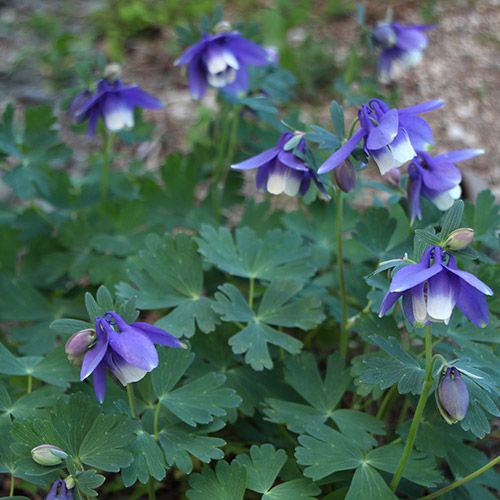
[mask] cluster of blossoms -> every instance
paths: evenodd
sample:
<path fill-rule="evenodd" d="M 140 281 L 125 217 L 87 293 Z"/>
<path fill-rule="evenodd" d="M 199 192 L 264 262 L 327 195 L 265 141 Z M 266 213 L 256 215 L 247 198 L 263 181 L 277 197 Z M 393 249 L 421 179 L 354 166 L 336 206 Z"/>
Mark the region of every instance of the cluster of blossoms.
<path fill-rule="evenodd" d="M 158 355 L 154 344 L 162 345 L 175 348 L 185 348 L 184 344 L 175 337 L 164 330 L 144 322 L 136 322 L 128 325 L 116 312 L 105 312 L 103 317 L 96 318 L 95 330 L 82 330 L 71 337 L 66 344 L 66 352 L 70 360 L 82 360 L 80 379 L 84 380 L 92 374 L 95 394 L 98 401 L 102 403 L 105 397 L 106 387 L 106 375 L 108 370 L 125 386 L 131 383 L 139 381 L 149 372 L 158 366 Z"/>

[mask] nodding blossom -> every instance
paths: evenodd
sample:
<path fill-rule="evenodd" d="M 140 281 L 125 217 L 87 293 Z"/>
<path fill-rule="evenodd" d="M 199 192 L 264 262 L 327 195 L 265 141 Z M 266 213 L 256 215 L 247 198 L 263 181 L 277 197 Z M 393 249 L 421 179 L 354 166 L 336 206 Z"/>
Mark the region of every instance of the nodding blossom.
<path fill-rule="evenodd" d="M 69 112 L 77 122 L 88 121 L 88 136 L 94 135 L 99 118 L 103 120 L 107 131 L 114 132 L 134 127 L 134 108 L 153 109 L 159 109 L 163 107 L 162 102 L 143 90 L 137 85 L 125 85 L 119 80 L 110 80 L 105 78 L 99 81 L 95 92 L 86 90 L 77 95 L 70 105 Z"/>
<path fill-rule="evenodd" d="M 362 105 L 358 113 L 360 129 L 343 145 L 321 165 L 318 171 L 319 174 L 325 173 L 335 168 L 345 161 L 354 150 L 359 142 L 364 139 L 364 152 L 375 161 L 382 175 L 393 169 L 401 166 L 415 157 L 418 151 L 426 151 L 433 142 L 432 130 L 426 121 L 417 115 L 439 108 L 444 104 L 442 100 L 432 100 L 402 109 L 391 108 L 383 101 L 379 99 L 371 99 L 368 104 Z"/>
<path fill-rule="evenodd" d="M 265 65 L 273 62 L 275 55 L 259 45 L 244 38 L 236 31 L 228 31 L 223 33 L 212 34 L 204 33 L 200 41 L 190 47 L 176 60 L 175 65 L 182 66 L 187 66 L 188 80 L 190 91 L 194 99 L 201 99 L 204 95 L 208 86 L 223 90 L 234 95 L 245 93 L 249 87 L 248 65 L 256 66 Z"/>
<path fill-rule="evenodd" d="M 162 329 L 143 322 L 136 322 L 128 325 L 117 313 L 111 311 L 105 313 L 103 317 L 97 318 L 95 330 L 97 340 L 88 350 L 83 359 L 80 377 L 82 381 L 92 374 L 95 394 L 98 401 L 103 403 L 106 389 L 106 374 L 108 370 L 124 385 L 141 380 L 146 374 L 158 366 L 158 355 L 154 344 L 158 344 L 176 348 L 185 348 L 184 344 L 175 337 Z"/>
<path fill-rule="evenodd" d="M 66 484 L 64 480 L 59 479 L 54 482 L 47 496 L 46 495 L 46 500 L 73 500 L 74 496 L 72 490 L 67 488 Z"/>
<path fill-rule="evenodd" d="M 231 166 L 232 169 L 239 170 L 257 169 L 256 182 L 258 190 L 264 190 L 271 194 L 285 194 L 289 196 L 304 195 L 308 190 L 312 179 L 322 193 L 328 196 L 325 188 L 319 179 L 315 171 L 310 168 L 303 159 L 306 153 L 307 144 L 302 137 L 295 148 L 300 152 L 302 156 L 298 156 L 291 150 L 284 150 L 285 145 L 295 136 L 290 131 L 282 134 L 276 146 L 242 162 Z"/>
<path fill-rule="evenodd" d="M 431 322 L 443 322 L 447 325 L 456 305 L 467 318 L 480 327 L 486 326 L 489 318 L 487 301 L 484 295 L 493 295 L 493 291 L 485 284 L 472 274 L 459 269 L 454 256 L 445 251 L 439 246 L 432 246 L 423 253 L 419 263 L 408 265 L 398 270 L 393 276 L 388 293 L 384 297 L 380 310 L 380 316 L 385 315 L 395 302 L 402 296 L 402 304 L 405 315 L 409 322 L 416 325 L 422 325 Z"/>
<path fill-rule="evenodd" d="M 427 153 L 419 151 L 417 155 L 409 166 L 408 170 L 409 176 L 408 193 L 411 221 L 422 218 L 420 200 L 421 196 L 428 198 L 441 210 L 445 211 L 452 207 L 455 200 L 460 198 L 461 194 L 460 184 L 462 179 L 461 173 L 455 162 L 466 160 L 481 155 L 485 151 L 478 149 L 470 149 L 453 151 L 433 157 Z"/>
<path fill-rule="evenodd" d="M 404 25 L 397 22 L 393 23 L 381 22 L 376 25 L 372 31 L 372 39 L 375 45 L 382 49 L 379 58 L 377 67 L 379 80 L 383 83 L 388 83 L 396 79 L 408 68 L 419 64 L 422 59 L 424 50 L 427 48 L 428 42 L 425 32 L 435 27 L 432 25 Z"/>

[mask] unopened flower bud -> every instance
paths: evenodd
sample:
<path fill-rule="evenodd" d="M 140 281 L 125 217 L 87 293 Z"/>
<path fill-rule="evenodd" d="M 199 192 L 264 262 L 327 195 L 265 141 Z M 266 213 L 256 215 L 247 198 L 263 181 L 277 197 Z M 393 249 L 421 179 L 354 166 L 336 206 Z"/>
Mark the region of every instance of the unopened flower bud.
<path fill-rule="evenodd" d="M 228 32 L 232 30 L 232 25 L 227 21 L 220 21 L 219 24 L 218 22 L 214 28 L 214 32 L 216 33 L 219 33 Z"/>
<path fill-rule="evenodd" d="M 455 367 L 449 367 L 439 383 L 436 392 L 436 400 L 439 411 L 447 423 L 452 424 L 457 422 L 463 420 L 467 412 L 469 401 L 469 395 L 467 387 L 461 376 L 460 371 Z"/>
<path fill-rule="evenodd" d="M 111 63 L 107 65 L 106 66 L 104 70 L 104 78 L 108 79 L 109 80 L 115 80 L 120 78 L 122 72 L 120 64 L 116 63 Z"/>
<path fill-rule="evenodd" d="M 63 462 L 68 456 L 65 452 L 58 447 L 50 444 L 43 444 L 36 447 L 31 450 L 31 455 L 33 460 L 40 465 L 49 466 L 57 465 Z"/>
<path fill-rule="evenodd" d="M 95 343 L 96 339 L 96 335 L 95 330 L 91 329 L 84 329 L 74 334 L 70 337 L 66 343 L 65 347 L 65 351 L 69 360 L 75 363 L 79 362 L 91 346 Z"/>
<path fill-rule="evenodd" d="M 334 177 L 336 182 L 338 186 L 342 191 L 347 193 L 351 191 L 355 188 L 356 184 L 356 169 L 352 162 L 348 158 L 340 165 L 334 170 Z"/>
<path fill-rule="evenodd" d="M 472 242 L 474 238 L 474 230 L 470 228 L 459 228 L 452 232 L 445 241 L 444 245 L 447 249 L 456 251 L 464 249 L 469 246 Z"/>

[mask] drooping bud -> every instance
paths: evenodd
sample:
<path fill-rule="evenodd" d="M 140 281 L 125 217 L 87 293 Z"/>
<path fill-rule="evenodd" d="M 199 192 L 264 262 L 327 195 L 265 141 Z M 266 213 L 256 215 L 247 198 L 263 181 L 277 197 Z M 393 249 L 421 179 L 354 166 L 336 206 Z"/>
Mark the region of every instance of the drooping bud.
<path fill-rule="evenodd" d="M 334 177 L 336 182 L 338 186 L 342 191 L 347 193 L 351 191 L 355 188 L 356 184 L 356 169 L 352 162 L 348 159 L 347 159 L 334 170 Z"/>
<path fill-rule="evenodd" d="M 474 230 L 470 228 L 459 228 L 450 233 L 443 246 L 447 249 L 456 251 L 464 249 L 469 246 L 472 242 L 474 238 Z"/>
<path fill-rule="evenodd" d="M 375 44 L 382 48 L 389 48 L 394 46 L 396 42 L 397 38 L 394 30 L 390 24 L 385 22 L 381 23 L 378 23 L 372 31 L 372 39 Z"/>
<path fill-rule="evenodd" d="M 111 63 L 107 65 L 106 66 L 104 70 L 104 78 L 108 79 L 109 80 L 115 80 L 120 78 L 121 76 L 122 70 L 120 64 L 116 63 Z"/>
<path fill-rule="evenodd" d="M 36 447 L 31 450 L 31 455 L 33 460 L 40 465 L 49 466 L 57 465 L 63 462 L 68 456 L 63 450 L 56 446 L 49 444 L 43 444 Z"/>
<path fill-rule="evenodd" d="M 214 32 L 217 33 L 221 33 L 228 32 L 232 30 L 232 25 L 227 21 L 219 21 L 214 28 Z"/>
<path fill-rule="evenodd" d="M 69 360 L 74 363 L 80 362 L 85 354 L 88 350 L 97 340 L 96 333 L 94 329 L 84 329 L 74 334 L 70 337 L 66 343 L 65 347 L 65 351 Z"/>
<path fill-rule="evenodd" d="M 459 370 L 455 367 L 449 367 L 439 383 L 435 394 L 438 408 L 441 414 L 447 423 L 453 424 L 464 419 L 469 405 L 469 393 L 466 385 L 462 378 Z"/>

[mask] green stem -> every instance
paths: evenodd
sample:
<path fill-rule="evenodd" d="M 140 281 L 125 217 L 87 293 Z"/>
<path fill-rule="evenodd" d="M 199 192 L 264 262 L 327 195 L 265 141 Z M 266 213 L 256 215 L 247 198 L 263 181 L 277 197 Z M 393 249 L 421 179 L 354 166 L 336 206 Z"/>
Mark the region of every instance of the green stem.
<path fill-rule="evenodd" d="M 27 384 L 27 394 L 30 394 L 32 391 L 33 383 L 33 379 L 31 374 L 28 375 Z"/>
<path fill-rule="evenodd" d="M 389 391 L 386 394 L 377 412 L 376 417 L 378 419 L 384 420 L 382 419 L 384 419 L 388 409 L 393 401 L 397 394 L 397 385 L 393 385 Z"/>
<path fill-rule="evenodd" d="M 159 417 L 161 408 L 161 404 L 160 401 L 158 401 L 155 408 L 154 415 L 153 426 L 154 438 L 157 442 L 159 439 Z"/>
<path fill-rule="evenodd" d="M 402 476 L 411 454 L 413 446 L 426 403 L 427 399 L 432 383 L 432 336 L 430 325 L 425 328 L 425 369 L 424 384 L 422 390 L 409 431 L 408 437 L 404 447 L 402 456 L 390 485 L 391 489 L 395 492 Z"/>
<path fill-rule="evenodd" d="M 347 307 L 343 259 L 342 231 L 343 227 L 343 201 L 342 192 L 338 189 L 337 196 L 337 267 L 338 279 L 339 295 L 341 306 L 340 342 L 340 353 L 343 358 L 346 358 L 348 348 Z"/>
<path fill-rule="evenodd" d="M 101 168 L 100 187 L 100 194 L 101 202 L 105 201 L 107 197 L 108 188 L 111 165 L 111 159 L 113 146 L 114 134 L 107 131 L 103 132 L 103 139 L 104 151 L 103 160 Z"/>
<path fill-rule="evenodd" d="M 150 478 L 148 482 L 148 500 L 155 500 L 156 498 L 156 492 L 154 486 L 154 482 L 153 478 L 150 477 Z"/>
<path fill-rule="evenodd" d="M 436 498 L 443 495 L 456 488 L 461 486 L 466 483 L 476 478 L 499 463 L 500 461 L 500 455 L 495 458 L 482 467 L 463 478 L 454 482 L 447 486 L 437 491 L 423 497 L 419 500 L 430 500 Z"/>
<path fill-rule="evenodd" d="M 127 384 L 126 387 L 128 398 L 129 405 L 131 412 L 133 418 L 137 418 L 137 414 L 135 405 L 135 401 L 133 387 L 131 384 Z"/>
<path fill-rule="evenodd" d="M 14 496 L 15 484 L 15 480 L 13 475 L 11 473 L 10 480 L 10 488 L 9 495 L 10 497 Z"/>
<path fill-rule="evenodd" d="M 250 308 L 253 308 L 254 300 L 254 287 L 255 279 L 252 275 L 250 278 L 249 285 L 249 291 L 248 300 Z"/>

